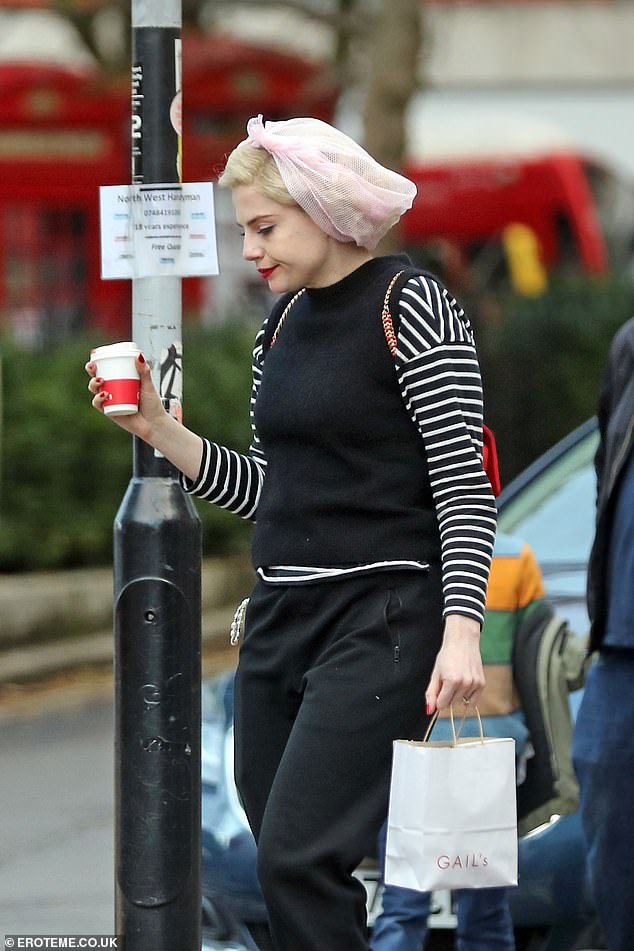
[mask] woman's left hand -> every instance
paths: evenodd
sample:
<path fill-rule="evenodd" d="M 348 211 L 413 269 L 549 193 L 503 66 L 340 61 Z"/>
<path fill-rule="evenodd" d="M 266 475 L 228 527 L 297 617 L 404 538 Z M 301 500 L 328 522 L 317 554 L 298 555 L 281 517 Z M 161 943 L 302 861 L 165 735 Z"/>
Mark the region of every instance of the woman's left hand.
<path fill-rule="evenodd" d="M 462 705 L 466 702 L 475 704 L 485 685 L 485 679 L 479 644 L 480 638 L 480 624 L 474 619 L 461 615 L 449 615 L 446 619 L 442 646 L 437 656 L 431 678 L 426 693 L 427 713 L 448 708 L 452 703 Z"/>

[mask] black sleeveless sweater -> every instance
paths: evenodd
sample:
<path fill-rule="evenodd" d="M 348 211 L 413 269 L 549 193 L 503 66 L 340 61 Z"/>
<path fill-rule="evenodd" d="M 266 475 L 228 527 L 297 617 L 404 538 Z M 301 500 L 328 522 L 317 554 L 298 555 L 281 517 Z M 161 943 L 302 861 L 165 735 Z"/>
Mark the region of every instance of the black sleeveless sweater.
<path fill-rule="evenodd" d="M 290 295 L 283 300 L 267 326 L 261 382 L 255 407 L 255 423 L 267 464 L 253 542 L 253 560 L 256 565 L 332 566 L 400 559 L 440 561 L 439 529 L 431 491 L 424 444 L 405 407 L 381 323 L 383 299 L 390 280 L 405 264 L 400 256 L 373 259 L 330 288 L 308 289 L 294 304 L 274 346 L 268 347 L 279 316 Z"/>

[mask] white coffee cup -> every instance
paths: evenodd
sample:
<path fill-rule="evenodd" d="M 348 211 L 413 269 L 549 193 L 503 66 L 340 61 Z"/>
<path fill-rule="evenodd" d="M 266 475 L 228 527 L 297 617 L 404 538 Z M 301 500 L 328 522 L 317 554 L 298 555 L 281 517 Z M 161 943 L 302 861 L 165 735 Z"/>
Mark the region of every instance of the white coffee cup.
<path fill-rule="evenodd" d="M 121 342 L 96 348 L 91 351 L 90 359 L 96 364 L 96 376 L 104 380 L 103 389 L 110 395 L 103 408 L 105 415 L 130 415 L 138 412 L 139 402 L 140 379 L 135 362 L 141 351 L 134 342 Z"/>

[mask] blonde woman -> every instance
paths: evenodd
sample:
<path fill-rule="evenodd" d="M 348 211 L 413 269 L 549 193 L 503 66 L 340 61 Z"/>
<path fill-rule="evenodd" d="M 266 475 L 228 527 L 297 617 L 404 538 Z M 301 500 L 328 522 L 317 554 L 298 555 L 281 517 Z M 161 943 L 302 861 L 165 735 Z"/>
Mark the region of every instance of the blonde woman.
<path fill-rule="evenodd" d="M 279 298 L 256 338 L 253 355 L 252 445 L 245 455 L 190 432 L 166 413 L 140 357 L 142 388 L 139 413 L 114 420 L 164 454 L 181 472 L 184 489 L 256 522 L 251 553 L 258 579 L 247 610 L 235 687 L 236 781 L 258 845 L 258 871 L 269 914 L 273 943 L 279 951 L 367 951 L 364 890 L 351 873 L 372 850 L 386 811 L 392 742 L 396 737 L 420 737 L 433 710 L 476 699 L 485 682 L 478 643 L 495 529 L 495 502 L 482 462 L 482 390 L 472 331 L 462 308 L 433 277 L 414 272 L 405 256 L 373 257 L 372 249 L 414 201 L 415 185 L 375 162 L 356 142 L 326 123 L 308 118 L 263 123 L 261 116 L 248 121 L 248 137 L 230 155 L 220 181 L 232 194 L 244 255 Z M 108 395 L 88 364 L 93 405 L 101 410 Z M 394 330 L 380 318 L 389 304 Z"/>

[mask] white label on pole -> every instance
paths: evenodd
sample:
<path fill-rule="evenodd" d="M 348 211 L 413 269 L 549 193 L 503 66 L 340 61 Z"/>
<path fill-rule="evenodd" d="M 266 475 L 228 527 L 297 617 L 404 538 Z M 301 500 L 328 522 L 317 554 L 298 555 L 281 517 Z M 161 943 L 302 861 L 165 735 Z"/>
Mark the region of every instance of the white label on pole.
<path fill-rule="evenodd" d="M 212 182 L 196 183 L 106 186 L 100 187 L 101 239 L 101 277 L 105 279 L 169 276 L 187 277 L 219 274 L 217 251 Z"/>

